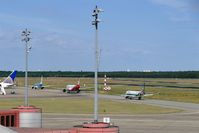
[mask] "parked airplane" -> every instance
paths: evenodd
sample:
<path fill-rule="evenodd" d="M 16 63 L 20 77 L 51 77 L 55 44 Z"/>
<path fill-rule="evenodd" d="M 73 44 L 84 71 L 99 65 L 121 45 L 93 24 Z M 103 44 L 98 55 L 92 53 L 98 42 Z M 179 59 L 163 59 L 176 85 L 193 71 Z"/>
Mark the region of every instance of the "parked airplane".
<path fill-rule="evenodd" d="M 0 83 L 0 90 L 1 88 L 0 93 L 2 95 L 6 95 L 5 88 L 7 88 L 14 85 L 14 82 L 17 72 L 15 69 L 4 81 Z"/>
<path fill-rule="evenodd" d="M 66 85 L 66 89 L 63 89 L 63 92 L 72 93 L 79 93 L 80 91 L 80 82 L 78 81 L 77 85 Z"/>
<path fill-rule="evenodd" d="M 44 89 L 45 87 L 43 84 L 43 76 L 41 76 L 41 80 L 40 83 L 37 83 L 32 86 L 32 89 Z"/>

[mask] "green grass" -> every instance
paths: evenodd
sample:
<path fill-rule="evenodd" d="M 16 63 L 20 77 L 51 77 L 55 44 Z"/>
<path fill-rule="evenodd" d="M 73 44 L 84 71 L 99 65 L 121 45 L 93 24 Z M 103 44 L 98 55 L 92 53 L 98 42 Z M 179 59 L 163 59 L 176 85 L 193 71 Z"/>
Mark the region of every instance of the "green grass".
<path fill-rule="evenodd" d="M 160 89 L 150 89 L 153 93 L 154 91 L 154 95 L 151 97 L 149 98 L 154 99 L 168 100 L 175 101 L 184 102 L 199 103 L 199 90 L 183 89 L 174 89 L 162 88 Z"/>
<path fill-rule="evenodd" d="M 115 95 L 120 95 L 124 94 L 127 90 L 140 90 L 142 86 L 128 86 L 128 84 L 138 84 L 142 85 L 144 83 L 144 79 L 146 81 L 146 85 L 152 85 L 155 87 L 150 87 L 146 86 L 146 92 L 148 93 L 152 93 L 155 95 L 153 96 L 147 97 L 145 98 L 153 99 L 168 100 L 186 102 L 199 103 L 199 89 L 190 88 L 193 87 L 199 87 L 199 79 L 155 79 L 151 78 L 147 79 L 137 78 L 113 78 L 107 79 L 107 83 L 109 86 L 109 83 L 118 84 L 116 85 L 111 85 L 112 90 L 107 92 L 103 91 L 103 78 L 99 78 L 100 88 L 99 86 L 101 95 L 102 94 Z M 44 78 L 44 84 L 48 86 L 49 89 L 55 89 L 53 88 L 63 89 L 68 84 L 76 84 L 79 79 L 79 78 L 71 78 L 63 77 L 65 78 L 55 77 L 47 77 L 49 78 Z M 80 82 L 81 86 L 85 85 L 87 87 L 93 87 L 94 85 L 93 86 L 94 81 L 93 78 L 80 78 Z M 31 85 L 35 83 L 40 81 L 40 77 L 36 78 L 29 78 L 29 84 Z M 18 86 L 24 86 L 24 78 L 17 78 L 17 82 Z M 168 86 L 175 86 L 173 87 L 166 87 Z M 88 90 L 92 90 L 94 89 L 90 89 Z"/>
<path fill-rule="evenodd" d="M 42 111 L 46 113 L 57 113 L 76 114 L 92 114 L 93 112 L 93 99 L 72 98 L 71 98 L 31 98 L 29 103 L 31 104 L 29 105 L 34 105 L 37 107 L 42 108 Z M 159 114 L 172 113 L 179 112 L 182 110 L 175 109 L 163 108 L 155 106 L 152 106 L 140 104 L 134 104 L 126 102 L 122 102 L 105 100 L 100 100 L 99 105 L 99 113 L 102 114 Z M 19 105 L 23 105 L 23 101 L 21 99 L 17 99 L 7 100 L 5 99 L 0 102 L 1 109 L 8 109 L 19 106 Z"/>
<path fill-rule="evenodd" d="M 146 81 L 146 85 L 152 85 L 155 87 L 150 87 L 146 86 L 146 93 L 152 93 L 155 95 L 151 96 L 145 97 L 145 99 L 152 99 L 167 100 L 183 102 L 199 103 L 199 89 L 193 88 L 195 87 L 199 87 L 199 80 L 197 79 L 145 79 Z M 143 84 L 144 79 L 123 79 L 117 80 L 119 79 L 114 79 L 111 81 L 112 83 L 123 84 L 120 86 L 112 86 L 112 90 L 108 92 L 100 91 L 100 93 L 104 94 L 115 95 L 119 95 L 123 94 L 128 90 L 139 90 L 143 87 L 141 86 L 128 86 L 128 84 Z M 174 87 L 164 87 L 166 86 L 176 86 Z"/>

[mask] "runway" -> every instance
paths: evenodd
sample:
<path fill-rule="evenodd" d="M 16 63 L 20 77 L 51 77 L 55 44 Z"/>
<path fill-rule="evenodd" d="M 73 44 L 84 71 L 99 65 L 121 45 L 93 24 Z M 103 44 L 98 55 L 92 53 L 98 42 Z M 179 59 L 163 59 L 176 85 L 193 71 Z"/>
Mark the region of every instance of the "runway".
<path fill-rule="evenodd" d="M 199 104 L 187 103 L 169 101 L 157 100 L 147 100 L 149 99 L 141 100 L 126 100 L 120 96 L 102 95 L 98 95 L 100 99 L 107 99 L 120 102 L 127 102 L 139 104 L 144 104 L 163 107 L 180 109 L 185 111 L 179 113 L 165 114 L 147 115 L 123 115 L 123 114 L 103 116 L 99 114 L 99 120 L 102 121 L 103 117 L 110 117 L 112 122 L 116 125 L 120 127 L 120 132 L 123 133 L 180 133 L 198 133 L 199 129 Z M 70 128 L 75 125 L 79 125 L 85 122 L 93 122 L 93 114 L 63 114 L 47 113 L 43 113 L 43 128 Z M 38 97 L 42 98 L 51 97 L 67 97 L 81 97 L 88 98 L 93 97 L 93 94 L 87 93 L 82 93 L 75 95 L 66 94 L 62 93 L 60 89 L 54 90 L 50 90 L 46 89 L 42 90 L 34 90 L 30 89 L 29 92 L 30 97 L 36 98 Z M 24 89 L 20 88 L 16 90 L 18 92 L 14 95 L 0 96 L 0 99 L 16 97 L 24 97 L 23 92 L 24 94 Z"/>

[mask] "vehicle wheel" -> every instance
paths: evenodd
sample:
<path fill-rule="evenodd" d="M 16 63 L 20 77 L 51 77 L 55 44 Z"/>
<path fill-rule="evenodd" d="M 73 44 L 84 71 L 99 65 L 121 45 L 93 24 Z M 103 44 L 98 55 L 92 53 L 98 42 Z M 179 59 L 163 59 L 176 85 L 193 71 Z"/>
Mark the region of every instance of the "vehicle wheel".
<path fill-rule="evenodd" d="M 11 94 L 15 94 L 15 91 L 11 91 Z"/>
<path fill-rule="evenodd" d="M 64 94 L 66 91 L 66 89 L 63 89 Z"/>
<path fill-rule="evenodd" d="M 141 97 L 138 97 L 138 100 L 141 100 Z"/>

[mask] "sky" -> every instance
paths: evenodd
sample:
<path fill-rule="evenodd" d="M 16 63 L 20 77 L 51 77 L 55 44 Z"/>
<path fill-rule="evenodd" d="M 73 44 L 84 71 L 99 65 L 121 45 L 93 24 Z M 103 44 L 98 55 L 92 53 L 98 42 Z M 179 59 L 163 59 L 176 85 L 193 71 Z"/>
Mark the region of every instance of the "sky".
<path fill-rule="evenodd" d="M 95 58 L 94 54 L 95 44 L 95 29 L 92 23 L 93 18 L 92 13 L 96 5 L 105 11 L 99 14 L 100 21 L 99 26 L 99 36 L 100 62 L 99 71 L 144 71 L 148 70 L 153 71 L 182 71 L 199 70 L 199 6 L 199 0 L 0 0 L 0 43 L 1 57 L 0 70 L 11 70 L 15 69 L 21 71 L 25 70 L 25 44 L 22 40 L 21 32 L 26 28 L 31 31 L 31 39 L 29 43 L 32 47 L 29 53 L 29 62 L 28 66 L 30 71 L 94 71 L 95 67 Z"/>

